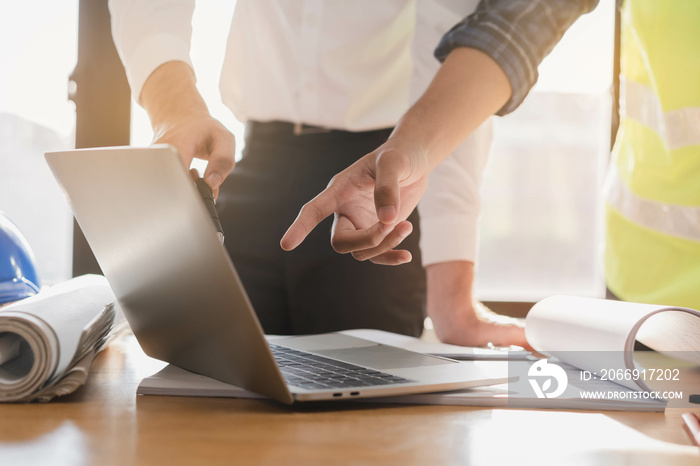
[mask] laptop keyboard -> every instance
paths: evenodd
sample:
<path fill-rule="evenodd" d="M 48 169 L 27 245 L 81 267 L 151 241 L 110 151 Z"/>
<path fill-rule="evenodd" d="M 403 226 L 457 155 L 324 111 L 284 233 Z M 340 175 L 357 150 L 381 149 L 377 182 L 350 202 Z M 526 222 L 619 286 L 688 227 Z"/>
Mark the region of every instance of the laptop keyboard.
<path fill-rule="evenodd" d="M 288 385 L 296 386 L 301 388 L 310 389 L 348 388 L 396 384 L 414 382 L 414 381 L 382 372 L 297 350 L 276 345 L 270 344 L 272 352 Z"/>

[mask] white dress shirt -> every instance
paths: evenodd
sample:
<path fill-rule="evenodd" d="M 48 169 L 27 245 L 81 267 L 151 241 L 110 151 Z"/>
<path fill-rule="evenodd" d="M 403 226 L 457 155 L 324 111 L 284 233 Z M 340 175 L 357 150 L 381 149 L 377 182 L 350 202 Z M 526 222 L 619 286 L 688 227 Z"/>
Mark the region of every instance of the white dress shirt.
<path fill-rule="evenodd" d="M 476 8 L 477 0 L 237 0 L 220 81 L 222 99 L 240 121 L 287 121 L 355 131 L 392 127 L 426 88 L 440 65 L 432 54 L 441 36 Z M 491 139 L 490 125 L 486 124 L 472 135 L 431 174 L 427 191 L 419 206 L 422 233 L 421 246 L 424 265 L 451 260 L 475 260 L 479 201 L 478 190 Z M 113 36 L 135 99 L 152 72 L 164 62 L 178 60 L 192 65 L 189 55 L 194 0 L 109 0 Z"/>

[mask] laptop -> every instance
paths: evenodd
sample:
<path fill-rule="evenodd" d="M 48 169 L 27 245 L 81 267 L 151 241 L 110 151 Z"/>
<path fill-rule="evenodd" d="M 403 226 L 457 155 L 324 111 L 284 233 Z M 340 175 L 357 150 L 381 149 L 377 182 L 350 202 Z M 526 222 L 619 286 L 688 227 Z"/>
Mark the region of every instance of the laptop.
<path fill-rule="evenodd" d="M 137 339 L 146 354 L 193 372 L 250 390 L 287 404 L 304 401 L 348 399 L 453 390 L 507 382 L 506 367 L 480 362 L 465 363 L 409 351 L 338 333 L 288 337 L 267 341 L 256 315 L 227 252 L 221 243 L 204 201 L 174 148 L 165 144 L 145 148 L 121 147 L 77 150 L 47 153 L 46 159 L 120 304 Z"/>

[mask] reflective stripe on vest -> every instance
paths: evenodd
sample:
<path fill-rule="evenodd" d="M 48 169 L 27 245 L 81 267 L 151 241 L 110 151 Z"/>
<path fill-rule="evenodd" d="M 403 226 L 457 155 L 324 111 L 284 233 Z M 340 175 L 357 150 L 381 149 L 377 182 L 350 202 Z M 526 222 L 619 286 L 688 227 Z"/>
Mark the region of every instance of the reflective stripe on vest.
<path fill-rule="evenodd" d="M 700 242 L 700 207 L 672 205 L 640 197 L 634 194 L 621 180 L 615 164 L 611 164 L 607 178 L 605 191 L 608 204 L 629 220 L 646 228 L 668 235 Z"/>
<path fill-rule="evenodd" d="M 659 99 L 652 89 L 645 85 L 621 78 L 621 99 L 620 104 L 625 116 L 634 120 L 656 132 L 664 141 L 667 147 L 672 150 L 700 144 L 700 107 L 688 107 L 667 112 L 663 112 Z"/>

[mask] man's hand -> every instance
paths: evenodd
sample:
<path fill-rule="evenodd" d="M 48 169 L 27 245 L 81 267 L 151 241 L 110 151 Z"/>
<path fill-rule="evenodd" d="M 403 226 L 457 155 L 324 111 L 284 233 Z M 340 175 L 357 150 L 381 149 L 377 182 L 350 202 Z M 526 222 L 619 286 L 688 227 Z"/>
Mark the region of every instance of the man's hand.
<path fill-rule="evenodd" d="M 515 345 L 530 348 L 525 337 L 523 325 L 515 319 L 494 313 L 473 298 L 474 263 L 466 261 L 454 261 L 428 265 L 426 269 L 427 277 L 428 313 L 433 323 L 436 334 L 442 342 L 464 346 L 484 346 L 491 343 L 497 346 Z"/>
<path fill-rule="evenodd" d="M 427 91 L 401 119 L 387 142 L 336 176 L 325 190 L 304 207 L 281 241 L 282 249 L 291 250 L 298 246 L 316 225 L 329 215 L 335 213 L 331 242 L 336 251 L 343 253 L 352 252 L 355 258 L 381 264 L 396 265 L 411 261 L 409 251 L 393 249 L 410 233 L 412 226 L 404 220 L 416 206 L 426 187 L 428 173 L 450 153 L 487 118 L 503 106 L 510 96 L 510 84 L 505 74 L 496 62 L 484 53 L 474 49 L 460 48 L 453 50 L 436 75 Z"/>
<path fill-rule="evenodd" d="M 173 145 L 177 150 L 185 167 L 189 168 L 193 158 L 208 160 L 207 166 L 203 178 L 212 190 L 214 197 L 218 197 L 218 191 L 221 184 L 234 167 L 235 159 L 235 138 L 219 121 L 208 115 L 194 115 L 189 117 L 160 126 L 154 131 L 154 143 L 163 143 Z"/>
<path fill-rule="evenodd" d="M 146 82 L 141 93 L 140 102 L 149 114 L 154 131 L 154 143 L 170 144 L 176 148 L 186 168 L 190 168 L 193 158 L 206 159 L 208 163 L 203 177 L 217 198 L 220 185 L 233 168 L 235 161 L 235 140 L 233 135 L 218 121 L 210 116 L 207 107 L 197 89 L 194 74 L 190 67 L 182 62 L 174 61 L 163 64 L 153 72 Z"/>
<path fill-rule="evenodd" d="M 369 260 L 377 264 L 396 265 L 411 261 L 411 252 L 395 249 L 412 230 L 412 224 L 405 220 L 414 209 L 426 188 L 428 172 L 427 152 L 418 144 L 408 138 L 391 136 L 387 142 L 334 177 L 326 189 L 302 208 L 297 218 L 281 240 L 282 249 L 289 250 L 296 248 L 321 221 L 334 213 L 331 244 L 338 253 L 352 252 L 357 260 Z"/>

